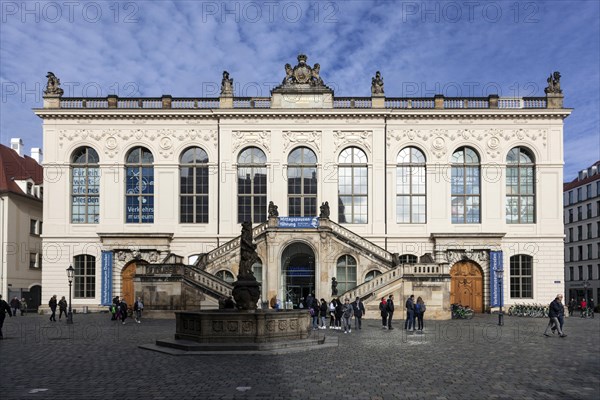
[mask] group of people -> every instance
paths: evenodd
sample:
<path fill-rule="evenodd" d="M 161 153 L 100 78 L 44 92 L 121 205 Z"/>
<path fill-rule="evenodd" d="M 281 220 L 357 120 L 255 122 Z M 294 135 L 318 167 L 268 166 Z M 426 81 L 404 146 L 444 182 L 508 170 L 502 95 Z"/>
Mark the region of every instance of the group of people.
<path fill-rule="evenodd" d="M 128 306 L 125 299 L 121 299 L 117 295 L 113 300 L 111 306 L 110 305 L 111 320 L 121 321 L 124 326 L 126 324 L 126 320 L 128 316 Z M 142 313 L 144 306 L 141 297 L 138 297 L 133 306 L 134 317 L 135 323 L 141 323 Z"/>
<path fill-rule="evenodd" d="M 564 324 L 564 306 L 562 303 L 563 295 L 558 293 L 554 300 L 550 303 L 549 308 L 549 322 L 544 332 L 544 336 L 549 337 L 548 331 L 549 327 L 554 335 L 557 331 L 560 337 L 566 337 L 562 329 Z"/>
<path fill-rule="evenodd" d="M 405 330 L 414 331 L 416 330 L 421 331 L 423 330 L 423 317 L 426 310 L 426 305 L 421 296 L 419 296 L 415 303 L 414 295 L 410 295 L 405 304 L 406 312 L 406 317 L 404 327 Z M 392 327 L 392 321 L 395 308 L 393 299 L 394 295 L 389 295 L 388 298 L 382 297 L 379 305 L 382 321 L 382 329 L 386 329 L 390 330 L 395 328 Z"/>
<path fill-rule="evenodd" d="M 68 305 L 64 295 L 62 296 L 60 301 L 57 301 L 57 295 L 53 295 L 50 299 L 48 304 L 51 311 L 51 314 L 49 320 L 56 323 L 56 315 L 55 317 L 57 306 L 59 309 L 59 321 L 61 321 L 62 316 L 64 312 L 66 320 L 68 318 L 67 311 L 67 307 Z"/>
<path fill-rule="evenodd" d="M 585 298 L 582 298 L 579 303 L 579 306 L 581 311 L 580 315 L 582 318 L 587 316 L 587 312 L 588 310 L 592 310 L 593 311 L 595 307 L 594 300 L 595 299 L 591 298 L 587 302 Z M 578 305 L 577 301 L 573 298 L 572 297 L 568 305 L 569 316 L 572 316 L 574 311 Z"/>
<path fill-rule="evenodd" d="M 343 330 L 346 334 L 352 332 L 351 320 L 354 319 L 354 326 L 355 330 L 362 329 L 362 318 L 366 312 L 363 302 L 358 296 L 352 303 L 348 297 L 343 302 L 337 297 L 333 298 L 329 303 L 322 297 L 319 301 L 313 294 L 309 294 L 306 299 L 300 299 L 299 308 L 306 308 L 310 314 L 312 323 L 312 329 L 317 330 L 322 329 Z"/>
<path fill-rule="evenodd" d="M 20 299 L 16 296 L 10 301 L 10 306 L 12 313 L 12 315 L 17 316 L 18 312 L 20 311 L 21 316 L 24 316 L 28 306 L 26 301 L 24 297 Z"/>

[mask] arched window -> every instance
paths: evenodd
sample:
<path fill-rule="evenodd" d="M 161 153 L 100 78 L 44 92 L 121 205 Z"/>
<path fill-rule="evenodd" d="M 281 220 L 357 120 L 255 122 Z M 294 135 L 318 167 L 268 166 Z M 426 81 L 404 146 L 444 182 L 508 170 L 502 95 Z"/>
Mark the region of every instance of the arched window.
<path fill-rule="evenodd" d="M 513 224 L 535 223 L 535 187 L 534 170 L 535 166 L 534 159 L 531 152 L 527 149 L 523 147 L 515 147 L 509 151 L 506 160 L 507 164 L 506 169 L 506 223 Z"/>
<path fill-rule="evenodd" d="M 300 147 L 292 151 L 288 157 L 288 166 L 287 170 L 288 182 L 288 212 L 289 216 L 299 216 L 311 217 L 317 215 L 317 159 L 315 153 L 307 147 Z"/>
<path fill-rule="evenodd" d="M 126 159 L 126 223 L 154 223 L 154 184 L 153 155 L 149 150 L 143 147 L 136 147 L 129 152 Z"/>
<path fill-rule="evenodd" d="M 519 254 L 510 257 L 510 292 L 511 298 L 533 298 L 533 284 L 532 286 L 533 278 L 533 258 L 528 255 Z"/>
<path fill-rule="evenodd" d="M 371 270 L 373 271 L 370 271 L 365 275 L 364 282 L 368 282 L 373 279 L 382 274 L 380 271 L 376 270 Z"/>
<path fill-rule="evenodd" d="M 339 164 L 338 171 L 338 189 L 339 197 L 338 208 L 338 219 L 340 223 L 367 224 L 368 208 L 368 176 L 367 159 L 366 155 L 361 149 L 354 147 L 344 149 L 341 153 L 338 160 Z"/>
<path fill-rule="evenodd" d="M 262 279 L 263 267 L 262 263 L 260 259 L 258 259 L 252 266 L 252 272 L 258 283 L 262 283 Z"/>
<path fill-rule="evenodd" d="M 426 177 L 425 164 L 426 160 L 424 154 L 418 149 L 414 147 L 406 147 L 399 152 L 397 159 L 397 175 L 396 179 L 397 199 L 396 207 L 398 223 L 426 223 Z"/>
<path fill-rule="evenodd" d="M 473 223 L 480 223 L 480 163 L 478 154 L 472 148 L 466 147 L 461 147 L 454 152 L 452 156 L 451 204 L 452 212 L 452 223 L 458 224 Z"/>
<path fill-rule="evenodd" d="M 219 278 L 223 280 L 228 283 L 230 283 L 234 282 L 234 278 L 233 274 L 229 271 L 225 270 L 219 270 L 215 275 Z"/>
<path fill-rule="evenodd" d="M 417 256 L 410 254 L 404 254 L 399 257 L 400 264 L 416 264 L 418 259 Z"/>
<path fill-rule="evenodd" d="M 337 288 L 340 294 L 341 294 L 355 287 L 356 286 L 357 263 L 355 258 L 349 255 L 344 255 L 339 258 L 337 262 L 336 275 L 336 279 L 338 283 Z"/>
<path fill-rule="evenodd" d="M 73 154 L 71 158 L 71 223 L 99 223 L 99 195 L 100 179 L 99 158 L 97 153 L 92 147 L 79 147 Z"/>
<path fill-rule="evenodd" d="M 266 221 L 266 203 L 267 186 L 266 157 L 263 151 L 255 147 L 250 147 L 242 151 L 238 158 L 238 224 L 246 221 L 250 221 L 254 223 L 261 223 Z"/>
<path fill-rule="evenodd" d="M 198 147 L 193 147 L 186 150 L 182 155 L 180 161 L 180 223 L 208 223 L 208 207 L 209 203 L 208 196 L 209 187 L 208 160 L 208 155 L 204 150 Z"/>
<path fill-rule="evenodd" d="M 78 255 L 74 257 L 74 298 L 95 298 L 96 260 L 94 256 L 83 254 L 85 255 Z"/>

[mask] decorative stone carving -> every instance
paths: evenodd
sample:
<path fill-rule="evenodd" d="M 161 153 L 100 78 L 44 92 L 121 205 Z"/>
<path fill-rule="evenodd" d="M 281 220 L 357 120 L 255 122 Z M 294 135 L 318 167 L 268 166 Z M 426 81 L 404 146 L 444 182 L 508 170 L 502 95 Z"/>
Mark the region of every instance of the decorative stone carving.
<path fill-rule="evenodd" d="M 272 202 L 274 201 L 270 201 L 268 207 L 268 217 L 270 218 L 279 216 L 278 207 Z"/>
<path fill-rule="evenodd" d="M 269 320 L 267 323 L 266 327 L 268 332 L 274 332 L 275 330 L 275 321 L 273 320 Z"/>
<path fill-rule="evenodd" d="M 372 79 L 371 94 L 374 95 L 379 95 L 384 94 L 384 83 L 380 71 L 377 71 L 375 75 Z"/>
<path fill-rule="evenodd" d="M 216 332 L 223 332 L 223 321 L 213 321 L 212 328 L 213 331 Z"/>
<path fill-rule="evenodd" d="M 280 320 L 278 324 L 278 326 L 279 330 L 283 331 L 287 330 L 288 326 L 288 321 L 286 320 Z"/>
<path fill-rule="evenodd" d="M 247 332 L 251 332 L 253 329 L 253 323 L 250 321 L 243 321 L 242 324 L 242 332 L 247 333 Z"/>
<path fill-rule="evenodd" d="M 233 131 L 233 146 L 232 150 L 235 152 L 240 148 L 249 144 L 256 144 L 262 146 L 270 152 L 270 141 L 271 131 Z"/>
<path fill-rule="evenodd" d="M 220 91 L 221 96 L 233 96 L 233 78 L 229 78 L 229 74 L 227 71 L 223 71 L 223 76 L 221 86 L 221 93 Z"/>
<path fill-rule="evenodd" d="M 319 218 L 326 218 L 328 219 L 330 215 L 330 208 L 327 200 L 326 202 L 322 203 L 320 207 L 320 213 Z"/>
<path fill-rule="evenodd" d="M 295 331 L 298 327 L 298 320 L 294 319 L 290 320 L 290 330 L 291 330 Z"/>
<path fill-rule="evenodd" d="M 306 63 L 307 59 L 307 55 L 301 54 L 297 56 L 298 64 L 293 68 L 288 62 L 285 66 L 286 75 L 282 82 L 282 86 L 285 86 L 307 84 L 314 87 L 325 87 L 322 79 L 320 76 L 320 66 L 317 62 L 312 68 Z"/>
<path fill-rule="evenodd" d="M 44 95 L 51 97 L 59 97 L 64 94 L 64 90 L 60 86 L 60 80 L 56 77 L 54 73 L 48 72 L 46 76 L 47 80 L 47 85 L 44 91 Z"/>
<path fill-rule="evenodd" d="M 363 131 L 334 131 L 334 144 L 336 147 L 336 152 L 342 147 L 349 145 L 356 144 L 363 146 L 370 151 L 372 147 L 372 131 L 368 130 Z"/>
<path fill-rule="evenodd" d="M 152 253 L 151 251 L 149 258 L 150 262 L 155 263 L 158 261 L 159 257 L 159 253 L 155 251 L 153 251 Z"/>
<path fill-rule="evenodd" d="M 561 94 L 562 92 L 561 88 L 560 87 L 560 81 L 561 75 L 559 71 L 554 71 L 547 79 L 548 86 L 543 90 L 547 94 Z"/>
<path fill-rule="evenodd" d="M 126 261 L 126 253 L 123 251 L 119 251 L 117 254 L 117 259 L 122 262 Z"/>
<path fill-rule="evenodd" d="M 252 271 L 252 266 L 258 259 L 258 255 L 256 251 L 256 244 L 253 243 L 252 230 L 252 223 L 248 221 L 242 222 L 242 229 L 240 241 L 240 260 L 237 281 L 233 283 L 234 287 L 232 293 L 236 303 L 237 308 L 241 310 L 255 310 L 260 294 L 260 285 L 257 281 Z"/>
<path fill-rule="evenodd" d="M 321 132 L 319 131 L 283 131 L 282 134 L 284 140 L 283 153 L 287 153 L 288 149 L 292 146 L 299 144 L 304 144 L 304 143 L 313 145 L 320 152 Z"/>
<path fill-rule="evenodd" d="M 238 330 L 238 321 L 228 321 L 227 324 L 227 331 L 230 332 L 237 332 Z"/>

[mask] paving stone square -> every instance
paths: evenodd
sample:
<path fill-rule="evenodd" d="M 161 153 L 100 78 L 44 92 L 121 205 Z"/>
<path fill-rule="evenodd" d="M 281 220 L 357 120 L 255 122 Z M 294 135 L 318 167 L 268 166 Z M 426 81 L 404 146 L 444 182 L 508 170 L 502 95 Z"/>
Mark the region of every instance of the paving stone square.
<path fill-rule="evenodd" d="M 280 355 L 213 355 L 173 356 L 141 349 L 139 345 L 153 343 L 157 338 L 171 338 L 175 331 L 175 319 L 144 319 L 141 324 L 111 321 L 108 314 L 74 315 L 74 325 L 66 325 L 64 320 L 52 324 L 44 314 L 7 318 L 4 325 L 4 340 L 0 341 L 0 399 L 329 399 L 599 399 L 600 392 L 600 319 L 565 318 L 565 338 L 542 336 L 548 319 L 506 317 L 504 326 L 498 326 L 496 315 L 476 315 L 472 320 L 426 321 L 424 333 L 407 333 L 398 315 L 393 331 L 382 330 L 378 319 L 364 320 L 362 329 L 345 335 L 343 331 L 319 330 L 313 334 L 339 338 L 339 346 Z"/>

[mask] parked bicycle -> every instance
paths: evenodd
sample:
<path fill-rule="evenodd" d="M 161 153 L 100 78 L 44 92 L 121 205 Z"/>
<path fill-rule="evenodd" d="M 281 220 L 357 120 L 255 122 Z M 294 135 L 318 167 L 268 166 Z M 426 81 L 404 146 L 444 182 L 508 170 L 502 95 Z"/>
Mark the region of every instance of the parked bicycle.
<path fill-rule="evenodd" d="M 540 304 L 515 304 L 510 306 L 507 312 L 509 316 L 528 317 L 540 318 L 544 318 L 548 317 L 549 310 L 548 306 Z"/>
<path fill-rule="evenodd" d="M 452 319 L 470 319 L 472 318 L 474 313 L 472 309 L 471 310 L 469 306 L 463 306 L 459 304 L 456 303 L 451 305 L 452 317 Z"/>

